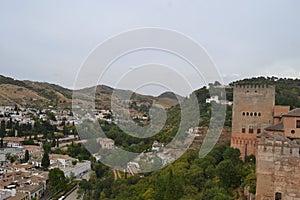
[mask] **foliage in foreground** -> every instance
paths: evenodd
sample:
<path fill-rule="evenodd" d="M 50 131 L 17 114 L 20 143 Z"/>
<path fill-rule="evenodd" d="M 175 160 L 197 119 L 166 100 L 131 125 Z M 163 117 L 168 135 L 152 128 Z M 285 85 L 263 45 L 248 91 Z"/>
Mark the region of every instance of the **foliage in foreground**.
<path fill-rule="evenodd" d="M 196 150 L 190 150 L 174 163 L 161 170 L 147 174 L 141 178 L 137 176 L 120 179 L 114 181 L 113 173 L 106 167 L 99 163 L 95 163 L 93 167 L 95 172 L 91 177 L 90 181 L 83 181 L 80 185 L 80 191 L 85 194 L 83 199 L 122 199 L 143 200 L 196 199 L 209 200 L 236 199 L 239 195 L 240 189 L 246 186 L 250 186 L 250 191 L 255 191 L 255 173 L 253 179 L 253 174 L 255 167 L 255 159 L 248 159 L 243 163 L 239 158 L 240 154 L 239 150 L 230 148 L 228 144 L 223 144 L 216 147 L 204 158 L 200 159 Z"/>

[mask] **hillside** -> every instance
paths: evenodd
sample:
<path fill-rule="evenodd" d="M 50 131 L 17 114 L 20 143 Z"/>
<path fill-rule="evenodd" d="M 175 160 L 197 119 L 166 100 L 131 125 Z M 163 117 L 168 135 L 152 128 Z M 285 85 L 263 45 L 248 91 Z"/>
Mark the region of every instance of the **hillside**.
<path fill-rule="evenodd" d="M 66 108 L 70 108 L 72 101 L 72 90 L 57 85 L 44 82 L 22 81 L 0 75 L 0 105 L 13 105 L 17 104 L 25 106 L 41 107 L 51 105 L 55 107 Z M 275 85 L 276 89 L 276 105 L 289 105 L 293 108 L 300 107 L 300 79 L 293 79 L 270 77 L 257 77 L 237 81 L 230 83 L 231 87 L 235 84 L 253 84 L 259 85 L 263 84 L 270 85 Z M 131 98 L 131 108 L 136 111 L 141 112 L 146 112 L 152 103 L 157 103 L 168 108 L 177 104 L 178 102 L 175 94 L 170 92 L 166 92 L 156 97 L 134 93 Z M 110 108 L 110 101 L 113 88 L 103 85 L 98 85 L 96 93 L 96 106 L 99 108 Z M 196 94 L 200 103 L 205 103 L 205 99 L 209 97 L 208 88 L 204 87 L 195 91 Z M 226 95 L 228 100 L 232 101 L 232 89 L 226 87 Z M 84 94 L 94 89 L 93 87 L 79 90 L 80 93 Z M 82 104 L 91 98 L 83 95 Z M 122 92 L 129 92 L 131 91 L 122 90 Z M 178 98 L 183 99 L 183 96 Z"/>
<path fill-rule="evenodd" d="M 18 104 L 24 106 L 41 107 L 50 105 L 55 107 L 66 108 L 71 108 L 73 90 L 68 89 L 57 85 L 44 82 L 35 82 L 27 80 L 23 81 L 18 80 L 0 75 L 0 105 L 13 105 Z M 173 106 L 177 104 L 177 100 L 173 94 L 173 96 L 168 93 L 168 95 L 164 95 L 157 97 L 143 95 L 135 93 L 132 97 L 132 102 L 136 102 L 139 106 L 144 105 L 145 109 L 140 111 L 147 110 L 147 107 L 151 104 L 155 102 L 165 107 L 169 107 Z M 103 85 L 98 85 L 96 93 L 96 105 L 100 108 L 110 108 L 110 100 L 113 88 Z M 84 95 L 95 88 L 93 87 L 80 90 L 77 91 Z M 89 97 L 83 95 L 82 103 L 89 100 Z M 130 92 L 125 90 L 122 92 Z"/>
<path fill-rule="evenodd" d="M 0 105 L 11 105 L 18 104 L 24 106 L 32 106 L 37 107 L 50 105 L 62 107 L 68 107 L 71 103 L 72 91 L 57 85 L 47 83 L 27 81 L 14 80 L 14 79 L 0 75 Z"/>

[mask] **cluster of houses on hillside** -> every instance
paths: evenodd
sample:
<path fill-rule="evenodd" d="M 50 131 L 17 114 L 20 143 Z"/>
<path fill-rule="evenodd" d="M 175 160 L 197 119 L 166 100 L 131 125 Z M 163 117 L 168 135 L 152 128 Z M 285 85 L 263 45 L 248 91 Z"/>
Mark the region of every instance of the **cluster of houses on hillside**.
<path fill-rule="evenodd" d="M 17 199 L 40 199 L 43 195 L 47 187 L 48 173 L 41 170 L 40 169 L 44 152 L 41 144 L 37 143 L 39 145 L 23 145 L 24 138 L 14 137 L 6 137 L 2 139 L 5 147 L 0 149 L 0 199 L 14 200 Z M 79 177 L 91 170 L 91 165 L 90 161 L 80 161 L 67 155 L 55 154 L 49 154 L 50 165 L 48 169 L 60 168 L 64 173 L 65 177 Z M 26 150 L 29 154 L 29 160 L 25 163 L 20 163 L 25 157 Z M 12 162 L 11 157 L 16 160 Z"/>
<path fill-rule="evenodd" d="M 51 125 L 56 125 L 58 126 L 64 123 L 71 125 L 77 124 L 81 124 L 83 119 L 79 118 L 79 116 L 75 114 L 73 114 L 71 110 L 61 110 L 59 111 L 51 107 L 42 109 L 41 110 L 33 108 L 20 108 L 16 106 L 0 106 L 0 119 L 3 120 L 7 121 L 11 120 L 13 122 L 17 122 L 20 124 L 29 124 L 34 125 L 35 121 L 34 118 L 39 119 L 43 121 L 49 121 Z M 104 120 L 110 123 L 112 122 L 112 114 L 110 110 L 94 110 L 93 113 L 95 118 L 98 119 Z M 91 118 L 91 116 L 86 116 L 87 120 Z M 53 116 L 54 117 L 49 117 L 49 113 Z"/>
<path fill-rule="evenodd" d="M 56 126 L 58 131 L 62 131 L 62 123 L 71 126 L 82 123 L 82 120 L 68 110 L 57 111 L 51 107 L 40 110 L 32 108 L 19 108 L 16 106 L 0 106 L 0 115 L 1 127 L 5 123 L 5 130 L 4 138 L 1 134 L 0 157 L 0 200 L 20 200 L 40 199 L 44 194 L 48 186 L 48 172 L 42 171 L 41 169 L 44 152 L 42 140 L 44 133 L 40 133 L 33 139 L 34 145 L 28 145 L 28 136 L 20 136 L 16 130 L 14 135 L 9 135 L 12 129 L 11 124 L 25 125 L 34 127 L 36 120 L 50 122 L 50 124 Z M 47 170 L 57 168 L 61 169 L 66 177 L 80 177 L 91 170 L 91 161 L 79 160 L 66 155 L 49 153 L 49 157 L 50 165 Z M 81 140 L 71 132 L 59 139 L 59 144 L 57 147 L 67 148 L 67 146 L 73 143 L 82 143 L 86 142 Z M 106 120 L 105 115 L 111 111 L 101 110 L 95 112 L 95 117 Z M 107 147 L 112 146 L 109 140 L 107 145 L 104 140 L 101 143 L 103 147 Z M 29 155 L 29 160 L 24 162 L 26 151 Z M 54 135 L 59 134 L 55 132 Z"/>
<path fill-rule="evenodd" d="M 15 164 L 9 165 L 4 168 L 0 168 L 0 174 L 1 178 L 0 185 L 0 199 L 11 200 L 21 200 L 40 199 L 44 194 L 47 188 L 48 172 L 44 172 L 36 170 L 33 166 L 26 163 L 22 164 Z"/>

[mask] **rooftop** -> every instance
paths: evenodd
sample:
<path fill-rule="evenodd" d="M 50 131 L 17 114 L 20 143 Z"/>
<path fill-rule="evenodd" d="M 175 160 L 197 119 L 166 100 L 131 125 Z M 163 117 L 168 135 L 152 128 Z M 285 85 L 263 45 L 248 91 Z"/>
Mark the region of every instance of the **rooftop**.
<path fill-rule="evenodd" d="M 283 114 L 282 116 L 295 117 L 300 117 L 300 108 L 295 108 L 297 109 L 294 109 L 288 112 Z"/>
<path fill-rule="evenodd" d="M 22 146 L 25 147 L 23 148 L 29 151 L 41 149 L 43 148 L 41 146 L 33 145 L 26 145 Z"/>
<path fill-rule="evenodd" d="M 18 200 L 23 199 L 28 195 L 25 193 L 21 192 L 17 192 L 15 196 L 7 198 L 9 199 L 7 200 Z"/>
<path fill-rule="evenodd" d="M 3 141 L 8 141 L 19 142 L 23 142 L 25 140 L 22 136 L 22 138 L 18 137 L 5 137 L 4 136 Z"/>
<path fill-rule="evenodd" d="M 283 122 L 281 122 L 274 125 L 272 125 L 270 126 L 265 128 L 266 131 L 278 131 L 283 132 L 284 130 Z"/>

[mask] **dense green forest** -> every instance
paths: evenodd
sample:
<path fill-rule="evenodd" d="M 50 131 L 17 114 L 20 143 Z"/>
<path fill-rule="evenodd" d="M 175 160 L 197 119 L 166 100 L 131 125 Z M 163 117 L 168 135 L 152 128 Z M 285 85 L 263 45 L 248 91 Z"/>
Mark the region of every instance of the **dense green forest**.
<path fill-rule="evenodd" d="M 239 159 L 240 153 L 238 150 L 230 148 L 228 144 L 221 144 L 213 149 L 205 158 L 201 159 L 198 156 L 198 151 L 195 149 L 191 149 L 182 156 L 179 160 L 163 169 L 152 173 L 144 174 L 144 177 L 127 175 L 127 177 L 114 181 L 114 176 L 111 170 L 100 163 L 94 163 L 93 168 L 94 172 L 91 175 L 90 181 L 81 181 L 79 193 L 84 194 L 84 199 L 118 199 L 147 200 L 192 199 L 215 200 L 220 200 L 237 199 L 241 194 L 241 187 L 250 186 L 250 192 L 255 193 L 255 157 L 248 157 L 244 163 Z"/>

